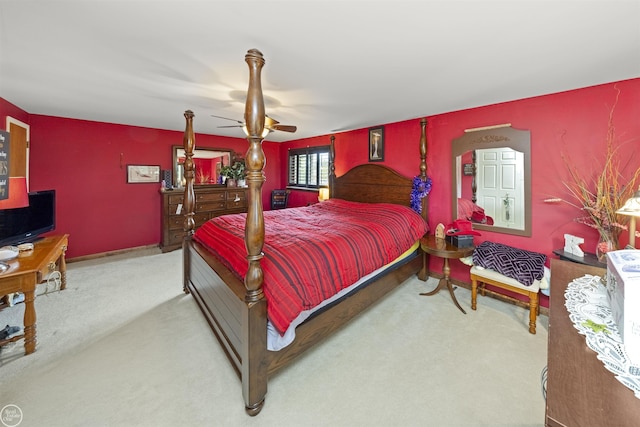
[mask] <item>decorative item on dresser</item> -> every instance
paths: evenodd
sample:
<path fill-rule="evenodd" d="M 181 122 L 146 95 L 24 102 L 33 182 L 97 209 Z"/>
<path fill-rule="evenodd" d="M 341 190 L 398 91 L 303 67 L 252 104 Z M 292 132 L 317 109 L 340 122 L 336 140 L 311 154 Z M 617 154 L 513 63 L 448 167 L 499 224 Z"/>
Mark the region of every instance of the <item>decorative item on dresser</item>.
<path fill-rule="evenodd" d="M 194 217 L 196 229 L 212 217 L 233 213 L 247 212 L 247 189 L 238 187 L 208 186 L 198 186 L 194 188 L 195 202 L 195 212 Z M 162 213 L 161 222 L 162 232 L 161 251 L 166 252 L 181 248 L 184 235 L 184 212 L 183 203 L 184 195 L 183 191 L 169 190 L 161 190 L 162 200 Z"/>
<path fill-rule="evenodd" d="M 184 265 L 184 291 L 190 293 L 202 311 L 241 380 L 246 412 L 250 415 L 257 415 L 263 407 L 269 378 L 307 350 L 321 341 L 419 271 L 422 262 L 418 242 L 428 229 L 426 222 L 426 196 L 423 200 L 421 216 L 410 208 L 411 180 L 384 166 L 366 163 L 355 167 L 339 177 L 335 176 L 333 137 L 330 153 L 330 200 L 307 207 L 293 208 L 263 212 L 262 203 L 263 168 L 265 164 L 264 152 L 261 147 L 265 122 L 265 113 L 260 74 L 264 63 L 262 53 L 252 48 L 245 57 L 250 72 L 245 115 L 249 146 L 247 153 L 248 212 L 244 219 L 244 231 L 234 226 L 240 219 L 240 215 L 225 216 L 228 221 L 213 219 L 194 234 L 193 207 L 193 171 L 189 156 L 194 147 L 193 112 L 185 111 L 186 127 L 183 141 L 187 158 L 185 162 L 186 185 L 184 197 L 186 234 L 183 247 Z M 304 209 L 324 210 L 340 205 L 372 204 L 359 208 L 361 212 L 384 202 L 388 204 L 378 206 L 376 221 L 381 222 L 385 216 L 400 224 L 405 224 L 401 219 L 411 219 L 411 224 L 396 231 L 393 238 L 375 239 L 373 227 L 359 227 L 360 235 L 369 235 L 371 247 L 397 240 L 396 251 L 401 248 L 404 253 L 391 261 L 391 265 L 377 264 L 376 270 L 364 277 L 366 286 L 341 288 L 348 293 L 324 306 L 297 326 L 294 339 L 283 348 L 270 350 L 268 338 L 275 322 L 270 315 L 274 307 L 282 309 L 277 297 L 267 300 L 266 294 L 273 294 L 281 287 L 287 287 L 291 281 L 267 281 L 267 277 L 281 271 L 288 274 L 295 265 L 310 265 L 306 248 L 301 251 L 298 244 L 273 245 L 273 241 L 278 238 L 288 242 L 295 227 L 284 227 L 282 220 L 289 216 L 305 219 Z M 297 269 L 295 275 L 311 270 L 319 276 L 338 276 L 354 264 L 341 268 L 326 260 L 342 258 L 328 256 L 322 264 L 316 263 L 313 268 Z M 228 236 L 234 240 L 234 248 L 241 239 L 247 256 L 238 261 L 238 252 L 224 243 L 230 240 L 223 238 L 215 247 L 204 243 L 205 236 Z M 420 164 L 421 177 L 426 180 L 426 120 L 421 119 Z M 231 252 L 246 273 L 225 266 L 218 258 L 222 252 Z M 319 224 L 322 230 L 351 223 L 334 216 L 332 222 Z M 358 255 L 365 245 L 354 245 L 340 255 Z M 300 251 L 293 257 L 283 257 L 282 245 Z M 286 271 L 273 269 L 275 255 L 291 262 L 279 263 Z M 305 239 L 300 242 L 315 244 L 315 248 L 332 246 L 312 239 Z M 324 290 L 316 289 L 312 294 L 322 294 Z M 385 250 L 371 252 L 386 254 Z M 270 226 L 275 223 L 279 232 Z M 224 223 L 231 225 L 223 230 Z M 356 258 L 364 262 L 366 257 Z"/>
<path fill-rule="evenodd" d="M 545 425 L 550 427 L 565 426 L 637 426 L 640 419 L 640 401 L 631 390 L 617 380 L 612 372 L 608 371 L 597 357 L 597 353 L 588 347 L 584 336 L 579 334 L 572 323 L 565 305 L 565 290 L 573 280 L 588 274 L 604 277 L 607 269 L 556 259 L 551 259 L 551 287 L 549 321 Z"/>

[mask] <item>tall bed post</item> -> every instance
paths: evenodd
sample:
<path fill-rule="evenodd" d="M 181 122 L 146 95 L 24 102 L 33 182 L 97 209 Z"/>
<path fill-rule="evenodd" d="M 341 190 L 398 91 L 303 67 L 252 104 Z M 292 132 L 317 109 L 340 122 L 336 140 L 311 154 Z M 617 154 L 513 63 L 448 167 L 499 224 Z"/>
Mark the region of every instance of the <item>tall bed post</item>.
<path fill-rule="evenodd" d="M 265 118 L 265 110 L 261 84 L 261 70 L 265 63 L 262 53 L 256 49 L 252 49 L 245 55 L 245 60 L 249 66 L 250 74 L 245 110 L 245 120 L 248 136 L 249 147 L 246 155 L 247 175 L 246 180 L 249 188 L 248 201 L 248 211 L 246 219 L 245 236 L 249 265 L 247 274 L 245 278 L 245 284 L 247 291 L 245 298 L 247 302 L 258 301 L 264 297 L 262 289 L 263 274 L 260 262 L 263 256 L 262 252 L 265 232 L 262 204 L 262 187 L 265 180 L 263 170 L 265 163 L 265 157 L 262 146 Z"/>
<path fill-rule="evenodd" d="M 248 195 L 248 208 L 245 227 L 245 244 L 247 251 L 248 268 L 244 281 L 246 292 L 245 297 L 246 309 L 242 323 L 243 334 L 241 375 L 246 410 L 249 415 L 256 415 L 262 408 L 267 390 L 267 367 L 265 363 L 267 342 L 266 301 L 262 287 L 264 277 L 261 263 L 265 234 L 264 218 L 262 204 L 262 187 L 265 180 L 263 170 L 266 162 L 262 144 L 265 134 L 265 109 L 261 83 L 261 70 L 265 63 L 262 53 L 255 49 L 250 49 L 245 56 L 245 60 L 249 67 L 250 74 L 245 109 L 245 120 L 248 136 L 249 147 L 246 155 Z"/>
<path fill-rule="evenodd" d="M 336 178 L 335 173 L 335 137 L 333 134 L 330 138 L 330 147 L 329 170 L 329 198 L 333 197 L 334 192 L 335 178 Z"/>
<path fill-rule="evenodd" d="M 420 144 L 420 177 L 422 181 L 427 181 L 427 166 L 426 162 L 427 150 L 427 138 L 426 131 L 427 121 L 425 117 L 420 120 L 421 131 Z M 423 197 L 421 202 L 422 204 L 422 216 L 426 221 L 428 218 L 427 214 L 428 206 L 427 197 Z"/>
<path fill-rule="evenodd" d="M 185 254 L 183 262 L 183 292 L 189 293 L 188 287 L 189 269 L 188 248 L 188 244 L 194 232 L 195 226 L 194 213 L 195 207 L 194 184 L 194 170 L 193 153 L 195 145 L 195 137 L 193 129 L 194 112 L 188 109 L 184 114 L 186 121 L 186 126 L 183 138 L 183 147 L 185 152 L 184 175 L 186 182 L 183 203 L 183 208 L 185 212 L 183 227 L 185 234 L 183 241 L 183 253 Z"/>

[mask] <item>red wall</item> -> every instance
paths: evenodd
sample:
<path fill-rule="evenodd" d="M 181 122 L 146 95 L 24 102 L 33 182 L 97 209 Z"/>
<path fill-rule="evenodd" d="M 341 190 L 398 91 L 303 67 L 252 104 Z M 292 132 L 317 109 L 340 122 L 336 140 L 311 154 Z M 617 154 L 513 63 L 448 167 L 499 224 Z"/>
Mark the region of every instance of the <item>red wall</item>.
<path fill-rule="evenodd" d="M 598 173 L 604 156 L 609 117 L 619 89 L 620 93 L 613 117 L 620 158 L 627 162 L 626 175 L 640 166 L 640 91 L 640 78 L 609 84 L 427 117 L 428 150 L 427 154 L 428 174 L 433 178 L 433 187 L 429 197 L 429 218 L 432 229 L 439 223 L 449 224 L 452 219 L 451 204 L 451 141 L 463 134 L 465 129 L 498 124 L 511 123 L 514 128 L 530 130 L 532 151 L 532 237 L 521 237 L 483 231 L 476 244 L 486 240 L 503 243 L 553 256 L 552 250 L 564 247 L 564 234 L 568 233 L 584 237 L 583 250 L 594 253 L 598 235 L 595 230 L 574 222 L 581 212 L 567 204 L 547 204 L 543 200 L 550 197 L 561 197 L 571 200 L 562 182 L 570 179 L 561 155 L 565 153 L 588 177 Z M 418 175 L 419 159 L 420 118 L 385 125 L 385 164 L 408 176 Z M 360 129 L 336 135 L 336 174 L 340 175 L 353 166 L 367 162 L 368 129 Z M 281 163 L 286 164 L 287 148 L 329 144 L 329 135 L 283 144 Z M 460 263 L 452 263 L 452 277 L 469 282 L 468 269 Z M 290 197 L 293 206 L 309 200 L 294 191 Z M 439 269 L 442 261 L 433 259 L 431 269 Z M 621 245 L 628 243 L 628 236 L 624 231 L 621 236 Z M 282 178 L 285 183 L 286 171 L 282 170 Z"/>
<path fill-rule="evenodd" d="M 10 116 L 24 123 L 29 123 L 29 114 L 25 111 L 13 104 L 7 101 L 0 97 L 0 127 L 6 131 L 6 117 Z"/>
<path fill-rule="evenodd" d="M 640 78 L 614 83 L 428 117 L 428 172 L 434 183 L 429 199 L 430 226 L 451 222 L 451 140 L 463 134 L 464 129 L 511 122 L 512 127 L 531 130 L 532 158 L 532 234 L 530 238 L 486 232 L 475 241 L 490 240 L 552 255 L 552 250 L 563 246 L 563 233 L 569 233 L 585 237 L 584 250 L 593 253 L 597 239 L 596 231 L 572 221 L 580 212 L 566 204 L 547 204 L 542 201 L 551 196 L 568 197 L 561 181 L 569 179 L 560 154 L 566 153 L 586 174 L 596 172 L 603 155 L 609 115 L 619 89 L 620 97 L 613 116 L 621 157 L 629 160 L 629 170 L 637 168 L 640 162 L 636 153 L 640 130 Z M 58 191 L 58 233 L 70 233 L 69 257 L 73 257 L 157 243 L 160 239 L 159 184 L 126 184 L 126 163 L 159 164 L 164 169 L 171 167 L 172 157 L 171 146 L 182 144 L 182 132 L 177 132 L 35 115 L 30 114 L 0 98 L 0 119 L 3 125 L 7 114 L 31 125 L 31 189 L 36 190 L 54 188 Z M 408 176 L 418 175 L 420 126 L 418 118 L 401 122 L 385 124 L 385 164 Z M 263 206 L 268 210 L 270 190 L 286 186 L 287 149 L 329 144 L 331 136 L 326 135 L 281 144 L 264 142 L 267 164 L 265 172 L 267 180 L 263 188 Z M 336 173 L 340 175 L 353 166 L 368 162 L 368 128 L 336 134 Z M 247 146 L 245 139 L 197 135 L 197 146 L 227 147 L 243 153 Z M 293 191 L 289 200 L 291 206 L 300 206 L 317 201 L 317 192 Z M 452 263 L 452 275 L 468 282 L 468 272 L 457 263 Z M 627 243 L 627 235 L 622 233 L 621 244 Z"/>
<path fill-rule="evenodd" d="M 70 242 L 67 254 L 69 258 L 135 247 L 159 244 L 161 236 L 159 183 L 126 184 L 126 164 L 160 165 L 161 169 L 172 169 L 172 145 L 182 145 L 183 132 L 179 132 L 37 115 L 30 115 L 0 98 L 0 119 L 4 124 L 7 114 L 29 124 L 31 128 L 30 163 L 30 190 L 56 189 L 57 199 L 57 234 L 70 233 Z M 263 147 L 270 160 L 265 171 L 267 181 L 264 186 L 264 207 L 268 206 L 270 193 L 279 178 L 279 144 L 266 142 Z M 248 146 L 245 139 L 196 134 L 196 147 L 230 148 L 244 155 Z"/>

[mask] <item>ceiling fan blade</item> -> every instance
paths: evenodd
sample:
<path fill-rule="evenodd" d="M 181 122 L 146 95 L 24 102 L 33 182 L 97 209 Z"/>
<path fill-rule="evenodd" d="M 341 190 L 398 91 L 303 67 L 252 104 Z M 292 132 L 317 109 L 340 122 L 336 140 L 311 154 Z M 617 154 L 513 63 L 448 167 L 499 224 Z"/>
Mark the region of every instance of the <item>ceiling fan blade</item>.
<path fill-rule="evenodd" d="M 265 127 L 270 131 L 275 131 L 275 130 L 287 132 L 296 132 L 297 128 L 296 126 L 286 125 L 280 125 L 278 121 L 266 115 L 265 116 Z M 239 125 L 219 126 L 217 127 L 219 128 L 245 127 L 245 123 L 241 121 L 233 119 L 215 115 L 210 115 L 213 117 L 236 122 Z"/>
<path fill-rule="evenodd" d="M 272 128 L 279 123 L 278 121 L 272 118 L 267 115 L 265 115 L 265 127 L 270 128 Z"/>
<path fill-rule="evenodd" d="M 242 125 L 244 125 L 244 122 L 234 119 L 224 117 L 215 115 L 211 115 L 211 117 L 213 117 L 227 120 L 234 121 Z"/>
<path fill-rule="evenodd" d="M 296 132 L 297 128 L 296 126 L 288 125 L 273 125 L 275 126 L 271 126 L 269 129 L 287 132 L 291 132 L 292 133 Z"/>

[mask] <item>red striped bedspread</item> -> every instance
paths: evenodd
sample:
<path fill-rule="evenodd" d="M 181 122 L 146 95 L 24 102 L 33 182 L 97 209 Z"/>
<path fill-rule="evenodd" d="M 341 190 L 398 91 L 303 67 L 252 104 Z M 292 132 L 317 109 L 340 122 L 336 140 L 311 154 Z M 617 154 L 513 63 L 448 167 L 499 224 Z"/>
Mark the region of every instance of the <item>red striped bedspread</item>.
<path fill-rule="evenodd" d="M 265 231 L 264 256 L 261 263 L 264 273 L 263 289 L 265 294 L 269 319 L 281 335 L 292 321 L 301 312 L 312 308 L 364 276 L 396 259 L 429 230 L 428 226 L 421 216 L 408 207 L 392 204 L 370 204 L 332 199 L 305 207 L 268 211 L 264 212 Z M 233 214 L 213 218 L 196 231 L 193 239 L 205 246 L 242 280 L 248 268 L 244 236 L 246 214 Z"/>

